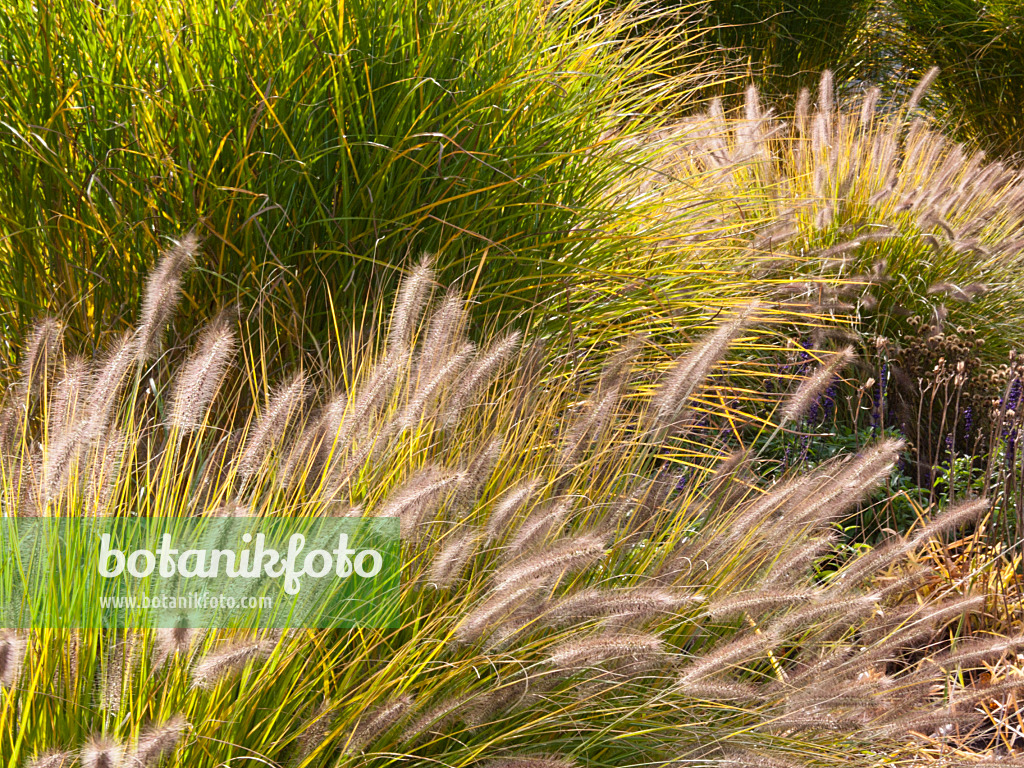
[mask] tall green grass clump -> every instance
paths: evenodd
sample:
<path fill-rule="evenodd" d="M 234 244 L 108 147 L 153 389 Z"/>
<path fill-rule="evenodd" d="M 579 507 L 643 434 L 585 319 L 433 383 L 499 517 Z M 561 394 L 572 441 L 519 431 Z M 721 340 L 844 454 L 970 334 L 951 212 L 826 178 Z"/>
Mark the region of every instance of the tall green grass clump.
<path fill-rule="evenodd" d="M 858 46 L 862 41 L 862 31 L 870 17 L 874 4 L 871 0 L 854 0 L 847 2 L 832 0 L 703 0 L 694 4 L 698 23 L 707 29 L 708 37 L 728 63 L 743 65 L 765 92 L 777 97 L 791 94 L 814 79 L 825 69 L 832 69 L 845 80 L 858 74 L 861 65 Z"/>
<path fill-rule="evenodd" d="M 923 70 L 933 66 L 942 68 L 937 88 L 952 120 L 959 125 L 961 135 L 994 154 L 1018 156 L 1024 149 L 1024 120 L 1021 116 L 1020 105 L 1024 99 L 1024 20 L 1019 3 L 1012 0 L 985 2 L 978 0 L 898 0 L 894 5 L 904 25 L 903 45 L 906 57 Z"/>
<path fill-rule="evenodd" d="M 41 629 L 4 633 L 0 643 L 0 750 L 9 766 L 221 766 L 245 761 L 301 767 L 425 765 L 555 768 L 682 764 L 706 766 L 870 765 L 901 762 L 900 745 L 911 731 L 939 738 L 984 718 L 976 703 L 1018 683 L 974 684 L 969 670 L 1020 645 L 1019 638 L 949 646 L 945 628 L 978 610 L 984 598 L 900 600 L 924 575 L 906 559 L 936 536 L 971 523 L 988 507 L 985 499 L 969 499 L 917 531 L 846 563 L 829 579 L 816 576 L 815 563 L 835 545 L 834 523 L 889 474 L 901 445 L 888 440 L 767 487 L 753 475 L 751 453 L 740 451 L 682 474 L 662 458 L 665 447 L 696 428 L 690 404 L 723 353 L 763 317 L 757 304 L 731 315 L 655 381 L 646 371 L 644 347 L 633 343 L 610 356 L 598 383 L 587 395 L 552 372 L 543 349 L 511 330 L 475 345 L 465 338 L 466 306 L 457 292 L 438 293 L 430 267 L 423 263 L 403 284 L 386 332 L 343 346 L 345 369 L 280 371 L 234 361 L 256 347 L 232 313 L 218 315 L 186 350 L 164 349 L 164 329 L 177 296 L 174 281 L 151 280 L 138 326 L 92 359 L 75 356 L 56 318 L 39 324 L 22 355 L 22 375 L 3 408 L 2 505 L 6 513 L 52 515 L 344 515 L 398 517 L 404 538 L 400 624 L 397 629 L 236 634 L 193 627 L 124 633 Z M 843 356 L 790 394 L 782 420 L 793 420 L 846 360 Z M 172 251 L 156 274 L 176 273 L 183 253 Z M 731 431 L 735 413 L 721 413 L 719 429 Z M 882 584 L 873 579 L 882 571 L 899 576 Z"/>
<path fill-rule="evenodd" d="M 606 132 L 628 129 L 649 104 L 686 96 L 685 78 L 654 82 L 650 77 L 671 53 L 671 39 L 652 42 L 633 35 L 635 7 L 611 11 L 587 2 L 441 0 L 329 3 L 196 0 L 176 4 L 147 0 L 133 3 L 13 3 L 0 16 L 0 311 L 5 329 L 21 332 L 47 307 L 66 308 L 65 321 L 78 338 L 132 314 L 139 298 L 137 275 L 150 269 L 149 257 L 175 231 L 172 222 L 197 220 L 206 250 L 186 292 L 191 306 L 206 311 L 220 295 L 281 296 L 279 322 L 323 341 L 333 307 L 361 306 L 369 289 L 394 284 L 399 263 L 425 250 L 436 254 L 438 269 L 499 304 L 513 295 L 526 304 L 582 250 L 610 257 L 614 247 L 601 234 L 598 194 L 622 171 L 620 154 Z M 592 225 L 580 227 L 581 211 Z"/>

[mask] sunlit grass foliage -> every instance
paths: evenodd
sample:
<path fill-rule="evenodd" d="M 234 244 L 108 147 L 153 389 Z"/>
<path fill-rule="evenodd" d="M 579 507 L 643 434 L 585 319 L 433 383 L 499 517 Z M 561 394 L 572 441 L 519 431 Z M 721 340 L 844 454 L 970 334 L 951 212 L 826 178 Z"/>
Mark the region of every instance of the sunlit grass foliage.
<path fill-rule="evenodd" d="M 6 631 L 0 639 L 0 749 L 10 766 L 105 768 L 165 764 L 207 768 L 244 761 L 295 766 L 485 765 L 524 768 L 643 766 L 677 763 L 707 766 L 875 765 L 883 753 L 899 763 L 906 733 L 941 734 L 983 719 L 976 702 L 1008 688 L 945 672 L 970 669 L 1021 645 L 1017 638 L 948 647 L 947 629 L 983 606 L 981 598 L 901 599 L 925 574 L 905 561 L 935 536 L 969 525 L 988 508 L 984 498 L 959 504 L 905 539 L 897 538 L 821 577 L 815 566 L 836 544 L 834 524 L 890 473 L 901 445 L 889 439 L 766 486 L 752 472 L 756 455 L 743 451 L 685 466 L 664 460 L 665 447 L 693 432 L 734 429 L 730 413 L 702 425 L 690 405 L 731 343 L 764 319 L 757 304 L 729 315 L 660 377 L 647 373 L 645 346 L 631 343 L 609 356 L 598 383 L 585 391 L 561 376 L 541 348 L 512 330 L 474 345 L 465 336 L 467 317 L 462 296 L 437 290 L 428 264 L 412 270 L 380 332 L 335 347 L 326 370 L 285 371 L 245 363 L 254 343 L 235 314 L 221 314 L 184 349 L 165 346 L 164 330 L 179 292 L 173 277 L 191 260 L 194 243 L 186 240 L 169 253 L 147 289 L 138 325 L 93 359 L 77 357 L 58 320 L 41 323 L 23 350 L 21 376 L 4 405 L 1 502 L 6 513 L 79 515 L 264 514 L 392 516 L 403 529 L 402 619 L 398 630 L 296 631 L 240 636 L 189 628 L 133 632 Z M 849 359 L 844 352 L 790 393 L 778 420 L 791 424 Z M 872 581 L 882 571 L 900 576 L 880 587 Z"/>

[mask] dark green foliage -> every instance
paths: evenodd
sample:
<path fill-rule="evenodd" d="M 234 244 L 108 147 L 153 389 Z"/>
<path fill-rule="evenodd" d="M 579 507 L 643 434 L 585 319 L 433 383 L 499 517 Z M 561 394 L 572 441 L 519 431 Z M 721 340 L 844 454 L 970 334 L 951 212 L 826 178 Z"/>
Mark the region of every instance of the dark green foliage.
<path fill-rule="evenodd" d="M 1024 7 L 1019 0 L 896 0 L 895 6 L 902 17 L 905 28 L 906 55 L 923 69 L 937 65 L 943 71 L 936 85 L 954 120 L 961 122 L 961 133 L 994 153 L 1016 154 L 1024 150 L 1024 117 L 1020 108 L 1024 102 Z"/>

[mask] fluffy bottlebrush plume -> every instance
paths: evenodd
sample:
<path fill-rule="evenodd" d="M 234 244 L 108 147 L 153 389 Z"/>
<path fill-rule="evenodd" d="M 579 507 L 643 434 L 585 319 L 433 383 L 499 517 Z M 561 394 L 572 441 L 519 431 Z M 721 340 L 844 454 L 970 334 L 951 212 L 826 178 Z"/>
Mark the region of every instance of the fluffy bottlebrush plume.
<path fill-rule="evenodd" d="M 445 495 L 457 487 L 461 479 L 460 474 L 450 473 L 437 466 L 428 465 L 415 473 L 409 480 L 387 499 L 372 515 L 378 517 L 395 517 L 399 518 L 402 537 L 412 540 L 418 538 L 426 517 L 440 506 Z"/>
<path fill-rule="evenodd" d="M 74 755 L 67 751 L 51 750 L 37 757 L 28 763 L 26 768 L 70 768 L 74 759 Z"/>
<path fill-rule="evenodd" d="M 47 445 L 42 464 L 42 488 L 45 494 L 44 501 L 51 501 L 59 497 L 65 487 L 67 478 L 82 448 L 80 430 L 73 430 L 60 435 Z"/>
<path fill-rule="evenodd" d="M 20 678 L 24 663 L 27 649 L 27 638 L 24 632 L 13 630 L 6 630 L 0 637 L 0 686 L 9 689 L 16 686 Z"/>
<path fill-rule="evenodd" d="M 373 740 L 398 723 L 409 711 L 412 704 L 412 699 L 409 695 L 403 694 L 392 701 L 382 705 L 372 711 L 360 716 L 358 723 L 351 733 L 346 741 L 344 749 L 346 754 L 354 754 L 364 750 Z"/>
<path fill-rule="evenodd" d="M 936 666 L 947 669 L 965 668 L 976 665 L 982 661 L 996 659 L 1007 653 L 1016 652 L 1024 647 L 1024 635 L 1017 635 L 1009 638 L 984 639 L 969 641 L 960 644 L 954 649 L 933 656 L 925 660 L 924 665 L 926 669 L 921 673 L 922 677 L 932 674 L 932 668 Z"/>
<path fill-rule="evenodd" d="M 869 129 L 874 120 L 876 107 L 881 95 L 881 89 L 877 87 L 872 87 L 866 90 L 861 102 L 860 119 L 860 125 L 862 129 Z"/>
<path fill-rule="evenodd" d="M 429 319 L 425 336 L 418 358 L 417 365 L 418 388 L 422 388 L 427 382 L 435 378 L 439 368 L 456 355 L 456 350 L 464 344 L 462 336 L 467 320 L 467 313 L 463 298 L 456 291 L 449 291 Z"/>
<path fill-rule="evenodd" d="M 954 530 L 960 526 L 975 522 L 983 516 L 991 507 L 989 500 L 984 498 L 966 500 L 959 503 L 946 510 L 924 526 L 910 539 L 911 546 L 917 547 L 940 535 Z"/>
<path fill-rule="evenodd" d="M 724 768 L 796 768 L 803 765 L 795 760 L 788 760 L 780 755 L 765 754 L 759 751 L 728 749 L 723 755 L 721 759 L 716 762 Z"/>
<path fill-rule="evenodd" d="M 845 621 L 854 621 L 877 610 L 879 600 L 875 594 L 851 596 L 840 591 L 838 594 L 825 596 L 820 600 L 779 617 L 772 625 L 772 629 L 780 634 L 790 633 L 802 627 L 822 622 L 830 617 L 839 616 Z"/>
<path fill-rule="evenodd" d="M 262 644 L 255 642 L 239 642 L 212 651 L 203 656 L 192 670 L 192 683 L 195 687 L 203 689 L 213 689 L 220 683 L 237 675 L 251 662 L 262 658 L 266 652 Z"/>
<path fill-rule="evenodd" d="M 431 564 L 428 574 L 428 583 L 442 589 L 448 588 L 459 580 L 467 562 L 473 557 L 482 538 L 482 532 L 476 528 L 471 528 L 456 535 L 440 550 Z"/>
<path fill-rule="evenodd" d="M 430 256 L 425 256 L 406 278 L 402 281 L 392 313 L 387 340 L 387 347 L 389 355 L 397 357 L 407 354 L 411 346 L 412 336 L 430 292 L 434 278 Z"/>
<path fill-rule="evenodd" d="M 747 325 L 758 307 L 756 303 L 741 310 L 734 319 L 709 334 L 692 349 L 672 366 L 651 402 L 655 422 L 661 425 L 671 425 L 677 421 L 688 399 L 701 384 L 715 365 L 723 356 L 736 337 Z"/>
<path fill-rule="evenodd" d="M 99 513 L 109 513 L 109 503 L 117 487 L 118 480 L 122 475 L 121 469 L 127 448 L 127 441 L 123 432 L 116 429 L 108 429 L 107 434 L 100 444 L 95 447 L 89 459 L 88 483 L 85 492 L 91 506 Z"/>
<path fill-rule="evenodd" d="M 458 712 L 459 717 L 472 729 L 481 729 L 506 714 L 536 706 L 542 701 L 544 693 L 550 690 L 551 682 L 556 679 L 565 679 L 569 676 L 562 670 L 552 670 L 544 674 L 518 674 L 507 680 L 501 681 L 495 688 L 471 698 Z"/>
<path fill-rule="evenodd" d="M 327 406 L 319 423 L 313 427 L 307 439 L 316 449 L 317 467 L 322 468 L 332 454 L 345 452 L 354 436 L 368 429 L 377 411 L 399 383 L 402 365 L 401 359 L 389 356 L 376 364 L 351 397 L 346 393 L 334 398 Z"/>
<path fill-rule="evenodd" d="M 974 499 L 962 502 L 949 509 L 924 526 L 911 538 L 891 541 L 878 546 L 850 563 L 837 574 L 836 583 L 856 583 L 870 575 L 886 568 L 903 558 L 910 552 L 919 548 L 926 542 L 947 531 L 978 519 L 991 507 L 987 499 Z"/>
<path fill-rule="evenodd" d="M 778 560 L 768 573 L 765 579 L 766 583 L 778 586 L 787 585 L 794 581 L 806 578 L 813 562 L 827 553 L 835 546 L 838 536 L 835 532 L 812 538 L 804 543 L 797 546 L 792 546 L 782 551 Z"/>
<path fill-rule="evenodd" d="M 299 372 L 288 381 L 279 386 L 272 395 L 266 409 L 260 416 L 245 443 L 238 461 L 239 474 L 244 478 L 249 478 L 260 468 L 270 450 L 280 441 L 292 418 L 301 406 L 306 395 L 306 380 L 303 372 Z"/>
<path fill-rule="evenodd" d="M 407 430 L 411 429 L 424 417 L 428 415 L 429 407 L 439 396 L 445 386 L 461 374 L 473 354 L 475 347 L 472 343 L 466 342 L 437 364 L 421 371 L 422 376 L 406 407 L 400 416 L 398 422 L 401 428 Z"/>
<path fill-rule="evenodd" d="M 833 76 L 832 72 L 828 70 L 824 70 L 821 74 L 819 83 L 818 100 L 819 113 L 831 121 L 834 109 L 833 94 Z M 831 123 L 827 127 L 828 132 L 831 133 Z"/>
<path fill-rule="evenodd" d="M 700 701 L 747 702 L 756 700 L 764 694 L 757 686 L 734 681 L 713 679 L 711 680 L 685 681 L 678 684 L 677 689 L 687 696 Z"/>
<path fill-rule="evenodd" d="M 853 348 L 848 346 L 834 354 L 809 377 L 803 381 L 787 400 L 782 409 L 781 423 L 787 423 L 800 418 L 806 414 L 814 401 L 820 397 L 842 369 L 846 367 L 854 358 Z"/>
<path fill-rule="evenodd" d="M 100 671 L 100 706 L 107 711 L 116 713 L 120 710 L 125 692 L 131 690 L 133 677 L 136 673 L 137 662 L 142 639 L 140 633 L 130 630 L 114 640 L 106 656 L 105 663 Z"/>
<path fill-rule="evenodd" d="M 621 396 L 618 389 L 612 389 L 597 397 L 594 401 L 588 404 L 575 423 L 566 434 L 563 447 L 559 457 L 560 463 L 566 465 L 573 463 L 613 418 L 616 406 Z"/>
<path fill-rule="evenodd" d="M 960 599 L 956 599 L 930 607 L 923 611 L 915 611 L 897 624 L 885 623 L 864 632 L 867 645 L 858 655 L 857 662 L 861 665 L 871 662 L 892 662 L 902 655 L 925 646 L 945 624 L 961 619 L 984 608 L 984 596 L 976 596 Z"/>
<path fill-rule="evenodd" d="M 534 599 L 544 584 L 540 578 L 529 581 L 521 582 L 508 587 L 493 590 L 479 605 L 464 616 L 455 631 L 455 636 L 462 644 L 476 641 L 494 629 L 523 605 Z"/>
<path fill-rule="evenodd" d="M 861 452 L 852 460 L 843 465 L 830 481 L 802 499 L 777 526 L 778 535 L 783 536 L 801 533 L 801 528 L 811 521 L 824 522 L 838 519 L 889 476 L 903 447 L 903 442 L 899 440 L 883 440 Z"/>
<path fill-rule="evenodd" d="M 489 760 L 484 763 L 485 768 L 575 768 L 576 763 L 568 758 L 550 754 L 538 754 L 536 755 L 519 755 Z"/>
<path fill-rule="evenodd" d="M 162 336 L 179 299 L 183 275 L 193 263 L 199 246 L 198 237 L 193 233 L 189 233 L 165 252 L 147 281 L 139 321 L 136 332 L 139 355 L 146 360 L 155 359 L 161 351 Z"/>
<path fill-rule="evenodd" d="M 748 538 L 751 530 L 758 530 L 774 517 L 788 523 L 794 516 L 788 512 L 816 488 L 822 485 L 825 478 L 831 478 L 830 467 L 825 466 L 796 478 L 780 482 L 773 488 L 760 496 L 742 503 L 739 499 L 731 502 L 737 512 L 722 521 L 722 527 L 718 536 L 708 541 L 696 539 L 684 543 L 679 555 L 690 558 L 699 556 L 707 560 L 718 558 L 731 551 L 739 543 Z"/>
<path fill-rule="evenodd" d="M 574 669 L 594 666 L 604 662 L 618 660 L 647 660 L 663 653 L 663 640 L 657 635 L 651 634 L 616 632 L 609 632 L 587 638 L 569 640 L 553 648 L 548 655 L 547 662 L 554 667 Z"/>
<path fill-rule="evenodd" d="M 985 718 L 985 714 L 977 711 L 955 712 L 951 710 L 944 711 L 915 712 L 897 717 L 887 722 L 873 726 L 872 731 L 886 737 L 906 738 L 913 734 L 928 736 L 943 734 L 968 733 L 976 732 L 978 726 Z M 970 765 L 980 764 L 971 760 Z M 994 768 L 995 763 L 988 763 Z"/>
<path fill-rule="evenodd" d="M 711 619 L 718 620 L 735 616 L 749 615 L 755 617 L 764 613 L 812 601 L 816 597 L 816 593 L 812 591 L 800 591 L 787 593 L 770 590 L 766 590 L 749 594 L 739 594 L 715 601 L 704 609 L 704 615 Z"/>
<path fill-rule="evenodd" d="M 520 552 L 540 544 L 553 533 L 561 529 L 572 509 L 572 499 L 558 499 L 539 507 L 520 523 L 513 536 L 505 548 L 512 552 Z"/>
<path fill-rule="evenodd" d="M 62 434 L 76 421 L 82 417 L 82 401 L 88 391 L 90 383 L 89 366 L 84 358 L 76 356 L 68 360 L 55 387 L 53 396 L 49 404 L 48 423 L 48 435 L 51 440 Z"/>
<path fill-rule="evenodd" d="M 33 328 L 27 343 L 20 367 L 21 383 L 21 392 L 23 396 L 38 396 L 42 384 L 56 363 L 64 333 L 64 325 L 58 320 L 49 316 L 37 323 Z"/>
<path fill-rule="evenodd" d="M 611 589 L 587 588 L 548 602 L 537 619 L 539 623 L 552 626 L 568 626 L 575 625 L 597 618 L 621 622 L 633 622 L 673 615 L 683 607 L 699 605 L 705 599 L 698 594 L 658 587 L 638 587 L 629 589 Z"/>
<path fill-rule="evenodd" d="M 93 737 L 82 749 L 79 757 L 82 768 L 127 768 L 127 751 L 126 746 L 111 739 L 100 737 Z"/>
<path fill-rule="evenodd" d="M 478 355 L 459 378 L 459 383 L 446 404 L 443 422 L 446 426 L 456 422 L 465 409 L 471 405 L 476 394 L 494 380 L 520 345 L 521 335 L 520 331 L 514 331 L 501 338 Z"/>
<path fill-rule="evenodd" d="M 472 699 L 468 694 L 447 699 L 423 711 L 415 716 L 402 731 L 401 742 L 414 743 L 425 735 L 441 732 L 450 722 L 459 716 L 459 712 Z"/>
<path fill-rule="evenodd" d="M 764 633 L 744 636 L 730 640 L 703 654 L 687 667 L 680 676 L 677 684 L 684 686 L 703 679 L 722 670 L 759 658 L 768 650 L 780 642 L 779 637 L 773 633 Z"/>
<path fill-rule="evenodd" d="M 187 725 L 184 717 L 178 715 L 167 720 L 162 723 L 150 726 L 140 735 L 132 757 L 133 763 L 143 768 L 154 768 L 162 758 L 169 756 L 178 746 L 184 735 Z"/>
<path fill-rule="evenodd" d="M 230 313 L 222 313 L 213 320 L 202 333 L 196 349 L 182 367 L 178 374 L 170 400 L 168 426 L 180 433 L 187 433 L 198 429 L 205 421 L 209 407 L 219 388 L 237 345 L 237 338 L 229 319 Z"/>
<path fill-rule="evenodd" d="M 336 718 L 336 712 L 330 701 L 325 700 L 316 710 L 314 714 L 302 725 L 300 734 L 297 740 L 297 747 L 296 758 L 300 761 L 309 757 L 325 742 L 329 735 L 333 724 Z"/>
<path fill-rule="evenodd" d="M 916 109 L 924 95 L 934 82 L 940 72 L 939 67 L 932 67 L 924 76 L 915 88 L 906 107 L 906 115 L 911 115 Z"/>
<path fill-rule="evenodd" d="M 137 343 L 132 335 L 126 333 L 119 337 L 96 367 L 87 402 L 87 417 L 82 426 L 82 439 L 87 442 L 99 439 L 103 434 L 119 403 L 123 386 L 132 367 L 137 364 Z"/>
<path fill-rule="evenodd" d="M 478 499 L 500 458 L 504 443 L 504 436 L 498 433 L 465 465 L 465 470 L 459 473 L 462 479 L 453 497 L 451 506 L 455 516 L 460 517 L 464 516 Z"/>
<path fill-rule="evenodd" d="M 200 631 L 184 625 L 176 627 L 158 628 L 153 631 L 153 669 L 159 669 L 176 656 L 188 654 L 202 636 Z"/>

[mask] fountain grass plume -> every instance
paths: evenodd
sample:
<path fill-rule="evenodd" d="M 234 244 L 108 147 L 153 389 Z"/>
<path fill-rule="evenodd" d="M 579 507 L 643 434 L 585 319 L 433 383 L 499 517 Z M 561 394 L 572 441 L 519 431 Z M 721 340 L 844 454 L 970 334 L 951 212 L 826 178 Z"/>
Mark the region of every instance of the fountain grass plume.
<path fill-rule="evenodd" d="M 20 366 L 21 382 L 21 391 L 24 396 L 34 396 L 39 394 L 40 387 L 57 362 L 56 356 L 60 348 L 64 329 L 63 324 L 55 318 L 49 317 L 38 322 L 33 328 L 24 352 Z"/>
<path fill-rule="evenodd" d="M 82 749 L 79 757 L 82 768 L 126 768 L 126 746 L 106 737 L 97 737 L 90 740 Z"/>
<path fill-rule="evenodd" d="M 391 320 L 388 332 L 388 351 L 390 355 L 400 356 L 407 353 L 410 348 L 413 334 L 432 287 L 433 277 L 430 257 L 425 255 L 407 279 L 403 281 L 392 311 Z"/>
<path fill-rule="evenodd" d="M 140 736 L 132 754 L 132 759 L 143 768 L 155 768 L 162 758 L 172 753 L 183 738 L 187 725 L 186 721 L 180 715 L 171 718 L 161 723 L 149 726 Z"/>
<path fill-rule="evenodd" d="M 261 413 L 245 443 L 238 461 L 239 471 L 243 477 L 249 477 L 257 471 L 270 452 L 274 444 L 282 439 L 292 417 L 300 408 L 306 395 L 307 388 L 304 374 L 299 372 L 272 393 L 265 411 Z"/>

